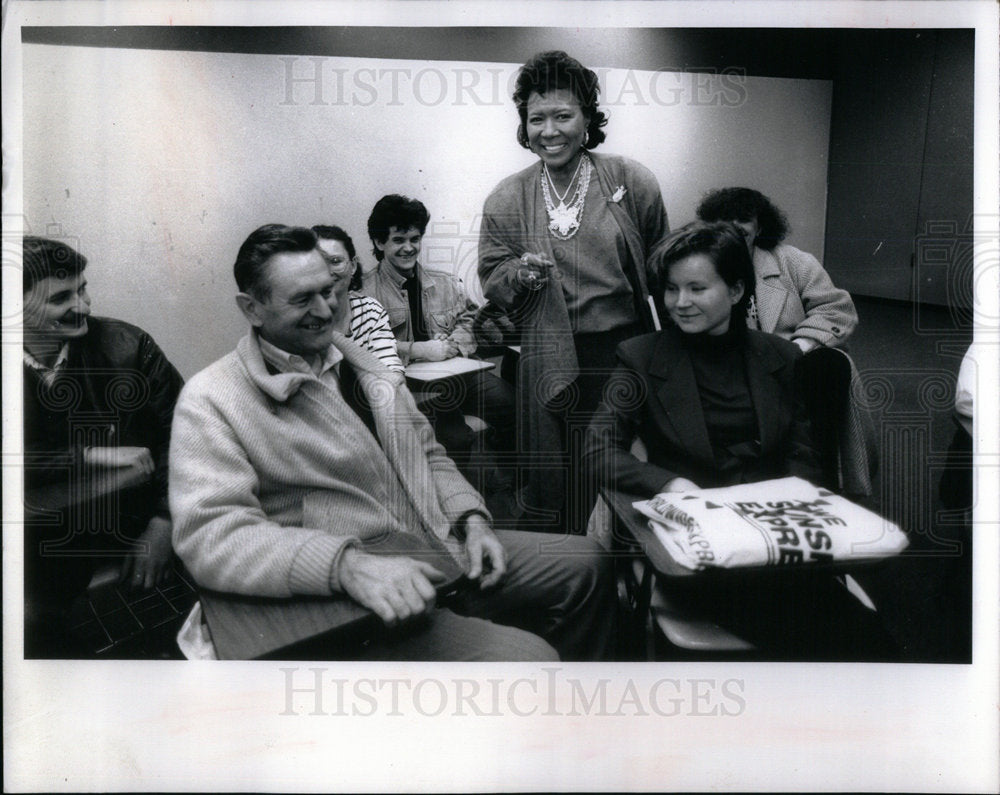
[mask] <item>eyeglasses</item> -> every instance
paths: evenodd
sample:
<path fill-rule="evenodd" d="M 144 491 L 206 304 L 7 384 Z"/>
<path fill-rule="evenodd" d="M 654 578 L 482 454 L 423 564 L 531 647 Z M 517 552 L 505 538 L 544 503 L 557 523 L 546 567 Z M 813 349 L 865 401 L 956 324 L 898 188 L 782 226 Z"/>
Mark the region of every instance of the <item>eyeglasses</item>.
<path fill-rule="evenodd" d="M 324 254 L 323 257 L 329 267 L 331 275 L 340 278 L 352 272 L 357 265 L 357 258 L 347 258 L 335 255 L 331 256 Z"/>

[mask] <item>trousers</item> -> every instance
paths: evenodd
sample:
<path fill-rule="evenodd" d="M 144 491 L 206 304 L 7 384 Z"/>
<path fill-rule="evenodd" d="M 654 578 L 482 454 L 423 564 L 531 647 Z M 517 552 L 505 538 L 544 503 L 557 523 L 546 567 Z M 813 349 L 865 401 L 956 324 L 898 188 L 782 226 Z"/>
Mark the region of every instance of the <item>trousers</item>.
<path fill-rule="evenodd" d="M 436 607 L 427 614 L 400 628 L 387 629 L 349 649 L 328 650 L 340 659 L 438 661 L 594 661 L 611 659 L 615 643 L 617 603 L 611 557 L 591 539 L 575 536 L 555 536 L 497 529 L 496 533 L 507 553 L 507 573 L 493 589 L 466 591 L 445 607 Z"/>

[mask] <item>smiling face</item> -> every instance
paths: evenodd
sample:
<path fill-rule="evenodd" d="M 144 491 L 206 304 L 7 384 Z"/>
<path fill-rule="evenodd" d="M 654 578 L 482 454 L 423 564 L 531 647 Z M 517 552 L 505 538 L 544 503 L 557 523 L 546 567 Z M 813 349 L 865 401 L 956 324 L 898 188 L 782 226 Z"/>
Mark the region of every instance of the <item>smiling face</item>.
<path fill-rule="evenodd" d="M 322 254 L 317 249 L 307 252 L 288 252 L 272 255 L 265 264 L 265 278 L 270 288 L 270 297 L 265 301 L 247 293 L 241 293 L 236 297 L 240 308 L 262 338 L 284 351 L 307 358 L 324 353 L 331 343 L 331 336 L 340 306 L 335 288 L 335 280 Z"/>
<path fill-rule="evenodd" d="M 62 277 L 52 276 L 40 280 L 24 293 L 24 328 L 27 335 L 61 341 L 84 336 L 88 330 L 87 318 L 90 314 L 90 298 L 86 291 L 87 283 L 82 270 L 79 274 Z"/>
<path fill-rule="evenodd" d="M 396 268 L 400 272 L 408 274 L 416 266 L 421 247 L 422 233 L 415 227 L 410 227 L 406 230 L 402 230 L 395 226 L 392 226 L 384 244 L 374 240 L 375 245 L 384 256 L 384 261 Z"/>
<path fill-rule="evenodd" d="M 667 273 L 664 300 L 665 306 L 670 316 L 680 329 L 686 333 L 706 333 L 710 335 L 722 335 L 729 327 L 732 307 L 741 299 L 744 289 L 741 281 L 730 287 L 720 276 L 712 260 L 704 254 L 693 254 L 670 265 Z"/>
<path fill-rule="evenodd" d="M 354 272 L 355 264 L 341 240 L 319 238 L 317 246 L 324 258 L 335 281 L 335 290 L 337 294 L 339 303 L 343 304 L 347 299 L 351 278 Z"/>
<path fill-rule="evenodd" d="M 755 242 L 758 236 L 760 229 L 759 224 L 756 218 L 745 221 L 733 220 L 732 222 L 738 227 L 742 234 L 749 251 L 752 255 Z"/>
<path fill-rule="evenodd" d="M 581 153 L 587 133 L 588 122 L 574 93 L 566 89 L 554 89 L 542 94 L 532 93 L 527 100 L 525 129 L 530 149 L 547 165 L 550 171 L 560 172 L 573 170 Z"/>

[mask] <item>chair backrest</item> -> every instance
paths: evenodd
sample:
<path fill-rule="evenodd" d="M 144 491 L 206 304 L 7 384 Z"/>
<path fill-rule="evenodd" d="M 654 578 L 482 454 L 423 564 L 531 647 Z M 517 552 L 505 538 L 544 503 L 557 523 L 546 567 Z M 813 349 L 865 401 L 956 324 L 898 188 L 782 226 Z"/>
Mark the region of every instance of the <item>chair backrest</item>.
<path fill-rule="evenodd" d="M 813 350 L 797 361 L 795 371 L 797 383 L 810 421 L 813 440 L 819 454 L 825 486 L 837 491 L 842 490 L 840 442 L 851 398 L 852 365 L 849 358 L 843 351 L 833 348 L 820 347 Z"/>

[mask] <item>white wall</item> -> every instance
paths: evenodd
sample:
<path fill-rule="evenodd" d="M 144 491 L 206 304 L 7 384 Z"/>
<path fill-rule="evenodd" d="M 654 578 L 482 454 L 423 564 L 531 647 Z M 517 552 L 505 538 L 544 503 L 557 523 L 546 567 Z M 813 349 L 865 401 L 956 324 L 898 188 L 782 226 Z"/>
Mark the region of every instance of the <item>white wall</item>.
<path fill-rule="evenodd" d="M 385 193 L 398 192 L 422 199 L 433 215 L 422 260 L 457 271 L 475 297 L 475 238 L 483 198 L 501 178 L 535 160 L 515 143 L 516 112 L 508 95 L 516 65 L 336 58 L 282 60 L 280 56 L 28 45 L 24 49 L 25 226 L 35 234 L 66 237 L 91 259 L 88 275 L 96 312 L 135 322 L 151 332 L 186 378 L 233 347 L 245 326 L 233 303 L 232 261 L 246 235 L 262 223 L 338 223 L 351 232 L 367 266 L 373 263 L 364 227 L 371 205 Z M 607 143 L 598 150 L 625 154 L 649 166 L 660 180 L 672 226 L 691 220 L 699 197 L 709 188 L 741 184 L 761 189 L 789 214 L 794 244 L 819 255 L 823 249 L 831 88 L 830 82 L 748 77 L 741 83 L 706 75 L 599 69 L 599 64 L 587 64 L 600 70 L 604 92 L 602 106 L 611 113 Z M 319 83 L 288 83 L 287 77 L 311 77 L 318 68 Z"/>

